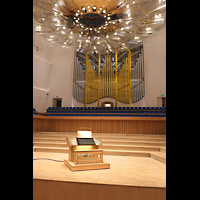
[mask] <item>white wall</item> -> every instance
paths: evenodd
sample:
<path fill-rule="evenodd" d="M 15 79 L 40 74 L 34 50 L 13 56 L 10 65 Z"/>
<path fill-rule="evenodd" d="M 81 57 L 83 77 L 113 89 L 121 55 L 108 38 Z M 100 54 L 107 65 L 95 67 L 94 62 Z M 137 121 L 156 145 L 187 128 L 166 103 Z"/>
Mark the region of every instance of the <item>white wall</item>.
<path fill-rule="evenodd" d="M 51 53 L 51 45 L 45 42 L 39 35 L 33 34 L 33 108 L 40 112 L 44 112 L 46 111 L 47 101 L 47 94 L 49 78 L 49 74 L 52 66 L 50 61 Z"/>
<path fill-rule="evenodd" d="M 59 98 L 62 98 L 62 107 L 70 107 L 72 103 L 72 96 L 73 76 L 74 56 L 74 48 L 70 48 L 66 49 L 56 46 L 52 49 L 51 57 L 52 69 L 49 75 L 48 92 L 48 98 L 47 107 L 52 107 L 53 105 L 53 98 L 56 98 L 56 96 L 59 96 Z"/>
<path fill-rule="evenodd" d="M 53 106 L 53 99 L 57 96 L 62 99 L 62 106 L 65 107 L 71 106 L 72 102 L 72 83 L 73 77 L 74 55 L 74 48 L 65 49 L 55 44 L 51 44 L 43 39 L 40 35 L 34 33 L 33 36 L 33 108 L 40 112 L 46 112 L 46 109 Z"/>
<path fill-rule="evenodd" d="M 151 35 L 149 38 L 145 39 L 143 43 L 144 47 L 144 60 L 145 82 L 145 105 L 146 107 L 151 106 L 157 106 L 157 97 L 161 97 L 161 94 L 164 94 L 164 97 L 166 97 L 166 26 L 165 26 Z"/>

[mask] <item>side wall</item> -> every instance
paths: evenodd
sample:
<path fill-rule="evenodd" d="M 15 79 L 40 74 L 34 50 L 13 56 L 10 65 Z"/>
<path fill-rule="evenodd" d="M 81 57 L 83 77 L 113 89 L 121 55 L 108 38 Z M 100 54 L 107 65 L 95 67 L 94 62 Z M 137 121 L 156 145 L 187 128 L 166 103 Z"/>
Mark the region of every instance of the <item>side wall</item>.
<path fill-rule="evenodd" d="M 62 99 L 62 107 L 70 107 L 72 104 L 72 83 L 73 77 L 74 55 L 74 48 L 70 48 L 66 49 L 62 48 L 55 44 L 51 44 L 43 39 L 40 35 L 34 33 L 33 36 L 33 108 L 40 112 L 46 112 L 46 108 L 53 106 L 53 99 L 57 96 Z"/>
<path fill-rule="evenodd" d="M 48 96 L 47 107 L 52 107 L 53 103 L 53 98 L 56 98 L 56 96 L 59 96 L 59 98 L 62 98 L 62 107 L 70 107 L 72 103 L 72 94 L 73 76 L 74 56 L 74 49 L 72 48 L 65 49 L 55 46 L 52 50 L 51 61 L 52 65 L 52 69 L 49 75 L 48 92 Z"/>
<path fill-rule="evenodd" d="M 165 98 L 166 96 L 166 26 L 154 33 L 148 38 L 143 42 L 144 48 L 144 59 L 145 81 L 145 105 L 146 107 L 150 106 L 154 107 L 158 106 L 158 98 L 160 98 L 163 93 Z"/>
<path fill-rule="evenodd" d="M 50 62 L 51 54 L 51 50 L 52 46 L 43 40 L 39 35 L 35 34 L 33 34 L 33 108 L 40 112 L 44 112 L 46 111 L 48 95 L 47 97 L 48 90 L 49 76 L 50 72 L 52 68 L 52 63 Z"/>

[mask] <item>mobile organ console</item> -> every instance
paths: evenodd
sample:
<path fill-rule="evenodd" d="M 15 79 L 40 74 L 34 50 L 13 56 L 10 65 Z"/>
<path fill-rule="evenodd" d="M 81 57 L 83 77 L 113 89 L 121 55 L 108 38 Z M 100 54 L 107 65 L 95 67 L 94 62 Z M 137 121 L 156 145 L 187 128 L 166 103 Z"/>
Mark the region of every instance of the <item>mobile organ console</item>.
<path fill-rule="evenodd" d="M 82 170 L 103 169 L 108 169 L 110 168 L 110 164 L 106 163 L 103 162 L 103 150 L 99 148 L 100 146 L 101 141 L 97 139 L 92 138 L 92 134 L 91 131 L 78 131 L 78 137 L 74 138 L 66 138 L 67 143 L 69 147 L 69 156 L 68 160 L 64 160 L 65 165 L 72 171 Z"/>

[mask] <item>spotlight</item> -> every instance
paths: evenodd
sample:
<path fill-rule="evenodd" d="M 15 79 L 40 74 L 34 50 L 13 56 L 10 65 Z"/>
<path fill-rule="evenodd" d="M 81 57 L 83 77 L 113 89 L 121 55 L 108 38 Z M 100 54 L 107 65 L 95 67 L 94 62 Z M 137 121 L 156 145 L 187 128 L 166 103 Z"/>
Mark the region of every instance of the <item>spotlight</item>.
<path fill-rule="evenodd" d="M 82 12 L 83 10 L 86 14 L 87 11 L 85 7 L 80 8 L 82 9 Z"/>
<path fill-rule="evenodd" d="M 102 10 L 104 11 L 101 13 L 105 14 L 106 12 L 106 10 Z"/>
<path fill-rule="evenodd" d="M 94 7 L 92 8 L 94 12 L 96 11 L 97 7 L 96 6 L 92 6 Z"/>

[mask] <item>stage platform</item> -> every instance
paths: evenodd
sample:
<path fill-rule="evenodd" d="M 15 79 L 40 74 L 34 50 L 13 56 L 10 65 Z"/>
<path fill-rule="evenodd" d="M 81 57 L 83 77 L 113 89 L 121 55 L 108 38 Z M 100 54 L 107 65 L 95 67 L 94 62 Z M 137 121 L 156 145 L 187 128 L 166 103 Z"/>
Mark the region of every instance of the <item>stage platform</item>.
<path fill-rule="evenodd" d="M 110 163 L 110 169 L 106 169 L 82 171 L 76 171 L 72 172 L 64 163 L 64 159 L 68 160 L 68 153 L 37 152 L 33 152 L 33 196 L 33 200 L 61 200 L 68 199 L 73 200 L 77 199 L 84 200 L 106 200 L 111 199 L 120 200 L 124 199 L 129 200 L 166 200 L 166 164 L 157 160 L 153 157 L 140 157 L 126 156 L 104 155 L 104 162 Z M 52 160 L 44 160 L 46 159 L 54 159 Z M 61 162 L 52 161 L 54 160 L 60 161 Z M 34 160 L 35 159 L 42 159 L 40 160 Z"/>

